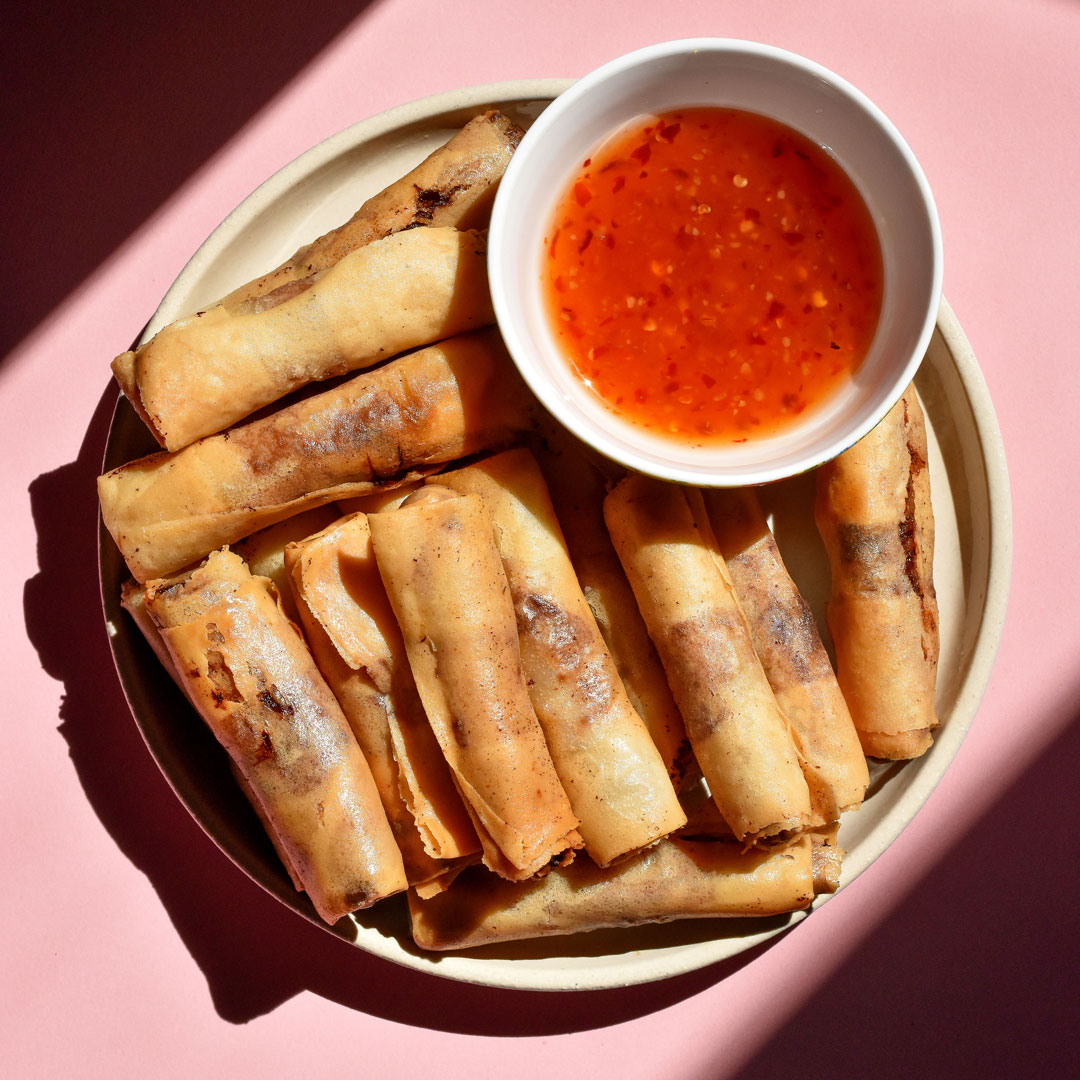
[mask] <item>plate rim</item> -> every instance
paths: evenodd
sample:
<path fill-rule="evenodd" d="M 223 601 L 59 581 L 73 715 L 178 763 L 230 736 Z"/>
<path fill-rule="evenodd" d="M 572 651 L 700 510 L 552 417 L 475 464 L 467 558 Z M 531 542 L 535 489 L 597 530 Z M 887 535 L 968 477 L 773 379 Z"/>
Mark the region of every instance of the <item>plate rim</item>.
<path fill-rule="evenodd" d="M 1012 567 L 1012 519 L 1011 494 L 1003 442 L 988 387 L 959 320 L 943 295 L 936 324 L 970 406 L 984 469 L 988 520 L 986 589 L 976 640 L 953 705 L 953 714 L 937 743 L 943 750 L 924 764 L 890 815 L 904 818 L 899 830 L 863 850 L 858 877 L 902 834 L 943 777 L 974 720 L 1000 646 Z M 302 152 L 258 185 L 216 226 L 183 267 L 163 297 L 139 341 L 149 340 L 162 326 L 186 313 L 179 298 L 265 206 L 286 193 L 296 182 L 354 146 L 446 113 L 492 105 L 552 99 L 575 80 L 564 78 L 541 78 L 487 83 L 414 99 L 352 124 Z M 599 963 L 568 976 L 564 968 L 525 965 L 514 968 L 515 961 L 460 953 L 423 955 L 406 952 L 394 937 L 365 939 L 363 927 L 352 946 L 399 965 L 442 978 L 505 989 L 560 991 L 612 989 L 675 977 L 728 960 L 800 923 L 810 912 L 793 912 L 787 922 L 738 938 L 738 949 L 716 949 L 704 958 L 663 954 L 648 959 L 638 951 L 639 963 L 626 974 Z M 205 833 L 240 870 L 307 921 L 340 938 L 342 934 L 293 903 L 253 868 L 243 864 L 210 830 L 177 787 L 160 757 L 155 753 L 120 672 L 113 635 L 109 635 L 114 665 L 133 719 L 153 759 L 176 795 Z M 101 544 L 112 541 L 99 530 L 99 575 L 106 628 L 108 617 Z M 811 911 L 818 909 L 832 897 L 827 894 L 817 897 Z M 841 890 L 855 878 L 845 876 Z"/>

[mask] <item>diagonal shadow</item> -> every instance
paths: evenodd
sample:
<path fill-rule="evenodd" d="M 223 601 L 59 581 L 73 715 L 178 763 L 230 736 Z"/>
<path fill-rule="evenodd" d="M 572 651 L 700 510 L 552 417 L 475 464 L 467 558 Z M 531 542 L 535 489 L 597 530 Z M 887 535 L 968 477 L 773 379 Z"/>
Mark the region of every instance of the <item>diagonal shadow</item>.
<path fill-rule="evenodd" d="M 316 7 L 277 0 L 188 1 L 179 20 L 175 6 L 113 0 L 84 5 L 48 0 L 8 8 L 0 41 L 0 124 L 5 146 L 5 211 L 2 215 L 0 293 L 6 297 L 4 320 L 0 320 L 0 358 L 5 356 L 193 173 L 369 5 L 372 0 L 324 0 Z"/>
<path fill-rule="evenodd" d="M 117 679 L 101 613 L 96 552 L 98 513 L 95 488 L 117 394 L 110 385 L 97 405 L 76 461 L 36 478 L 30 486 L 31 507 L 37 530 L 39 572 L 24 585 L 24 611 L 28 634 L 47 673 L 64 683 L 59 729 L 69 746 L 72 762 L 89 802 L 118 847 L 147 876 L 184 943 L 205 976 L 217 1011 L 225 1019 L 240 1024 L 268 1012 L 305 989 L 345 1006 L 400 1023 L 485 1035 L 544 1035 L 604 1027 L 659 1010 L 704 990 L 754 959 L 768 944 L 709 968 L 660 983 L 613 990 L 566 994 L 508 991 L 455 983 L 380 960 L 306 922 L 259 887 L 221 853 L 186 811 L 147 752 Z"/>
<path fill-rule="evenodd" d="M 1071 829 L 1080 815 L 1080 689 L 1079 685 L 1062 700 L 1053 723 L 1066 728 L 908 895 L 899 898 L 894 912 L 845 961 L 739 1074 L 739 1080 L 766 1080 L 776 1076 L 897 1078 L 926 1077 L 1057 1077 L 1073 1073 L 1078 1019 L 1076 980 L 1080 965 L 1080 936 L 1076 928 L 1075 900 L 1080 891 L 1080 861 L 1075 856 Z M 718 1061 L 701 1079 L 731 1075 Z"/>

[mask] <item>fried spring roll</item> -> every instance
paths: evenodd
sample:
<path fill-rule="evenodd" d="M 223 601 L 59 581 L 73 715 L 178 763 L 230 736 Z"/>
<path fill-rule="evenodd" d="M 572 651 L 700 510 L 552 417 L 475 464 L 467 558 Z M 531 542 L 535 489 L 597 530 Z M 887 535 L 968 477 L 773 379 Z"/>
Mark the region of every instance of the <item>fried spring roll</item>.
<path fill-rule="evenodd" d="M 756 494 L 750 489 L 714 489 L 703 492 L 711 526 L 749 627 L 751 638 L 779 707 L 790 722 L 800 750 L 813 808 L 826 821 L 836 821 L 841 812 L 861 804 L 869 779 L 866 761 L 853 723 L 809 607 L 787 571 Z"/>
<path fill-rule="evenodd" d="M 530 401 L 496 333 L 482 330 L 421 350 L 237 429 L 202 440 L 175 454 L 158 453 L 120 467 L 99 478 L 98 489 L 103 518 L 136 580 L 174 573 L 215 549 L 314 506 L 373 491 L 392 478 L 416 479 L 417 471 L 504 443 L 532 423 Z"/>
<path fill-rule="evenodd" d="M 560 780 L 580 823 L 578 827 L 592 861 L 602 866 L 650 844 L 686 824 L 664 763 L 639 715 L 634 711 L 575 575 L 540 469 L 529 451 L 518 448 L 435 478 L 438 484 L 464 494 L 478 494 L 490 516 L 513 602 L 526 684 Z"/>
<path fill-rule="evenodd" d="M 753 843 L 802 829 L 814 823 L 808 789 L 788 723 L 778 708 L 756 653 L 702 507 L 696 513 L 687 498 L 690 490 L 634 474 L 623 480 L 605 500 L 604 511 L 610 533 L 666 672 L 698 761 L 719 809 L 739 840 Z"/>
<path fill-rule="evenodd" d="M 909 387 L 899 402 L 870 434 L 818 471 L 816 520 L 829 557 L 832 585 L 827 617 L 836 652 L 838 678 L 865 752 L 876 758 L 905 759 L 922 755 L 932 743 L 932 729 L 939 724 L 934 705 L 939 648 L 938 611 L 933 579 L 934 524 L 930 498 L 925 421 L 913 387 Z"/>
<path fill-rule="evenodd" d="M 430 950 L 465 949 L 493 943 L 690 918 L 770 916 L 808 907 L 814 896 L 809 837 L 774 852 L 747 851 L 732 842 L 668 840 L 605 871 L 582 858 L 538 881 L 516 884 L 501 880 L 476 867 L 463 872 L 444 893 L 428 901 L 409 893 L 413 938 L 419 947 Z"/>
<path fill-rule="evenodd" d="M 581 844 L 576 819 L 555 770 L 524 681 L 511 593 L 492 534 L 492 522 L 478 495 L 458 495 L 445 489 L 427 488 L 411 496 L 400 508 L 370 516 L 369 525 L 378 566 L 403 636 L 413 675 L 430 723 L 474 821 L 483 846 L 485 863 L 499 874 L 515 880 L 530 877 Z"/>
<path fill-rule="evenodd" d="M 352 252 L 287 301 L 264 311 L 233 316 L 220 305 L 169 325 L 133 354 L 124 354 L 113 363 L 117 379 L 159 441 L 168 450 L 178 450 L 200 438 L 222 430 L 306 384 L 362 368 L 406 350 L 487 325 L 493 321 L 485 264 L 486 244 L 482 235 L 442 227 L 396 233 Z"/>
<path fill-rule="evenodd" d="M 465 229 L 486 227 L 487 215 L 498 183 L 524 132 L 504 115 L 494 109 L 472 119 L 462 130 L 397 182 L 366 201 L 350 221 L 301 248 L 294 256 L 275 270 L 233 291 L 219 303 L 232 314 L 252 310 L 257 297 L 264 304 L 272 304 L 281 289 L 287 293 L 294 284 L 326 269 L 357 248 L 388 235 L 418 226 L 447 226 Z"/>
<path fill-rule="evenodd" d="M 184 690 L 228 753 L 320 916 L 328 923 L 406 887 L 404 869 L 369 769 L 333 695 L 319 673 L 295 626 L 282 614 L 267 580 L 253 577 L 241 559 L 229 551 L 219 551 L 184 579 L 149 582 L 145 603 L 170 653 Z"/>
<path fill-rule="evenodd" d="M 603 519 L 603 501 L 606 494 L 605 479 L 594 463 L 567 439 L 559 438 L 553 451 L 539 457 L 574 570 L 633 707 L 645 723 L 677 789 L 685 782 L 692 757 L 683 721 L 673 697 L 662 666 L 614 548 Z"/>
<path fill-rule="evenodd" d="M 443 862 L 479 852 L 479 842 L 422 707 L 408 663 L 405 648 L 376 566 L 366 516 L 357 513 L 286 549 L 285 560 L 306 635 L 318 665 L 338 699 L 373 772 L 388 817 L 404 857 L 411 884 L 433 878 L 447 869 Z"/>

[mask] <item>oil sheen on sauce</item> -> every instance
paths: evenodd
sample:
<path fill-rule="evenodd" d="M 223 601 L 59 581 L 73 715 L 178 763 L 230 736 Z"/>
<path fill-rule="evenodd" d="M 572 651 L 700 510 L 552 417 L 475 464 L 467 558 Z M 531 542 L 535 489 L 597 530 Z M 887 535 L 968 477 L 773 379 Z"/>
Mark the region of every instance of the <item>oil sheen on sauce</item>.
<path fill-rule="evenodd" d="M 572 369 L 610 408 L 629 422 L 682 444 L 715 445 L 780 433 L 805 412 L 825 402 L 856 371 L 872 341 L 881 306 L 883 272 L 880 247 L 870 214 L 851 180 L 825 151 L 799 133 L 769 118 L 739 110 L 701 107 L 643 118 L 605 143 L 583 165 L 558 202 L 546 236 L 542 275 L 546 306 L 557 338 Z"/>

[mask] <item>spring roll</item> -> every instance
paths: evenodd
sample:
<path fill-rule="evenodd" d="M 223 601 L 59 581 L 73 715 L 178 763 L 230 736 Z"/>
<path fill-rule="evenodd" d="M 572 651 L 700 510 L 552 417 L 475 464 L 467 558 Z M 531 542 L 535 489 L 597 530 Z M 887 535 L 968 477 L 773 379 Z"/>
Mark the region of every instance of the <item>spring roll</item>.
<path fill-rule="evenodd" d="M 634 474 L 621 481 L 604 502 L 605 520 L 680 709 L 695 755 L 720 811 L 738 839 L 752 844 L 804 829 L 814 823 L 808 789 L 788 722 L 778 709 L 708 525 L 703 505 L 695 511 L 687 498 L 697 492 Z"/>
<path fill-rule="evenodd" d="M 409 903 L 414 941 L 426 950 L 465 949 L 487 944 L 689 918 L 771 916 L 808 907 L 814 896 L 809 838 L 801 838 L 790 846 L 771 852 L 743 849 L 737 843 L 668 840 L 606 871 L 581 858 L 540 880 L 515 885 L 477 868 L 467 870 L 441 895 L 426 901 L 410 892 Z"/>
<path fill-rule="evenodd" d="M 493 320 L 486 274 L 486 244 L 483 235 L 443 227 L 400 232 L 355 250 L 284 303 L 262 312 L 232 316 L 220 305 L 169 325 L 135 352 L 118 358 L 114 365 L 119 382 L 163 447 L 173 451 L 228 427 L 304 385 L 369 366 L 404 351 L 490 324 Z M 133 385 L 127 385 L 131 365 Z"/>
<path fill-rule="evenodd" d="M 366 201 L 350 221 L 305 246 L 281 266 L 230 293 L 219 303 L 232 315 L 272 304 L 277 298 L 311 276 L 329 268 L 352 251 L 382 237 L 418 226 L 447 226 L 464 229 L 486 227 L 490 206 L 499 181 L 524 132 L 503 114 L 493 109 L 469 121 L 462 130 L 397 182 Z"/>
<path fill-rule="evenodd" d="M 358 514 L 342 519 L 316 535 L 288 546 L 285 555 L 289 579 L 316 662 L 335 694 L 372 769 L 382 801 L 402 852 L 411 884 L 431 879 L 447 869 L 441 860 L 454 860 L 480 851 L 477 837 L 419 700 L 402 639 L 376 567 L 366 516 Z"/>
<path fill-rule="evenodd" d="M 749 489 L 713 489 L 703 492 L 711 526 L 747 622 L 752 641 L 780 709 L 791 724 L 801 754 L 813 808 L 827 823 L 838 819 L 842 811 L 856 808 L 862 801 L 869 779 L 866 761 L 848 709 L 819 634 L 811 610 L 788 573 L 755 493 Z"/>
<path fill-rule="evenodd" d="M 447 489 L 427 488 L 411 496 L 400 508 L 369 516 L 369 528 L 378 566 L 401 630 L 416 685 L 432 728 L 474 822 L 483 847 L 486 866 L 514 881 L 532 876 L 581 845 L 575 816 L 556 772 L 525 685 L 512 600 L 492 531 L 491 519 L 477 495 L 459 495 Z"/>
<path fill-rule="evenodd" d="M 205 556 L 209 551 L 310 508 L 376 490 L 388 480 L 409 481 L 431 466 L 505 443 L 532 423 L 531 402 L 496 333 L 482 330 L 421 350 L 237 429 L 202 440 L 175 454 L 158 453 L 120 467 L 98 478 L 102 517 L 134 576 L 139 581 L 172 573 Z"/>
<path fill-rule="evenodd" d="M 437 484 L 461 493 L 478 495 L 490 515 L 516 615 L 522 665 L 530 698 L 538 716 L 558 776 L 569 798 L 588 854 L 600 867 L 652 843 L 684 825 L 686 820 L 662 759 L 644 723 L 633 708 L 577 580 L 540 469 L 527 449 L 514 449 L 436 478 Z"/>
<path fill-rule="evenodd" d="M 913 387 L 909 387 L 899 402 L 870 434 L 818 471 L 816 521 L 828 554 L 831 572 L 831 597 L 827 607 L 827 620 L 836 650 L 838 679 L 866 754 L 875 758 L 904 759 L 920 756 L 932 743 L 932 730 L 936 727 L 935 694 L 939 647 L 938 612 L 933 579 L 934 524 L 930 498 L 925 421 Z"/>
<path fill-rule="evenodd" d="M 368 766 L 334 697 L 320 675 L 295 626 L 282 614 L 267 580 L 253 577 L 240 557 L 222 549 L 185 578 L 148 582 L 145 606 L 159 629 L 185 690 L 238 769 L 322 919 L 329 922 L 407 887 L 403 865 Z"/>

